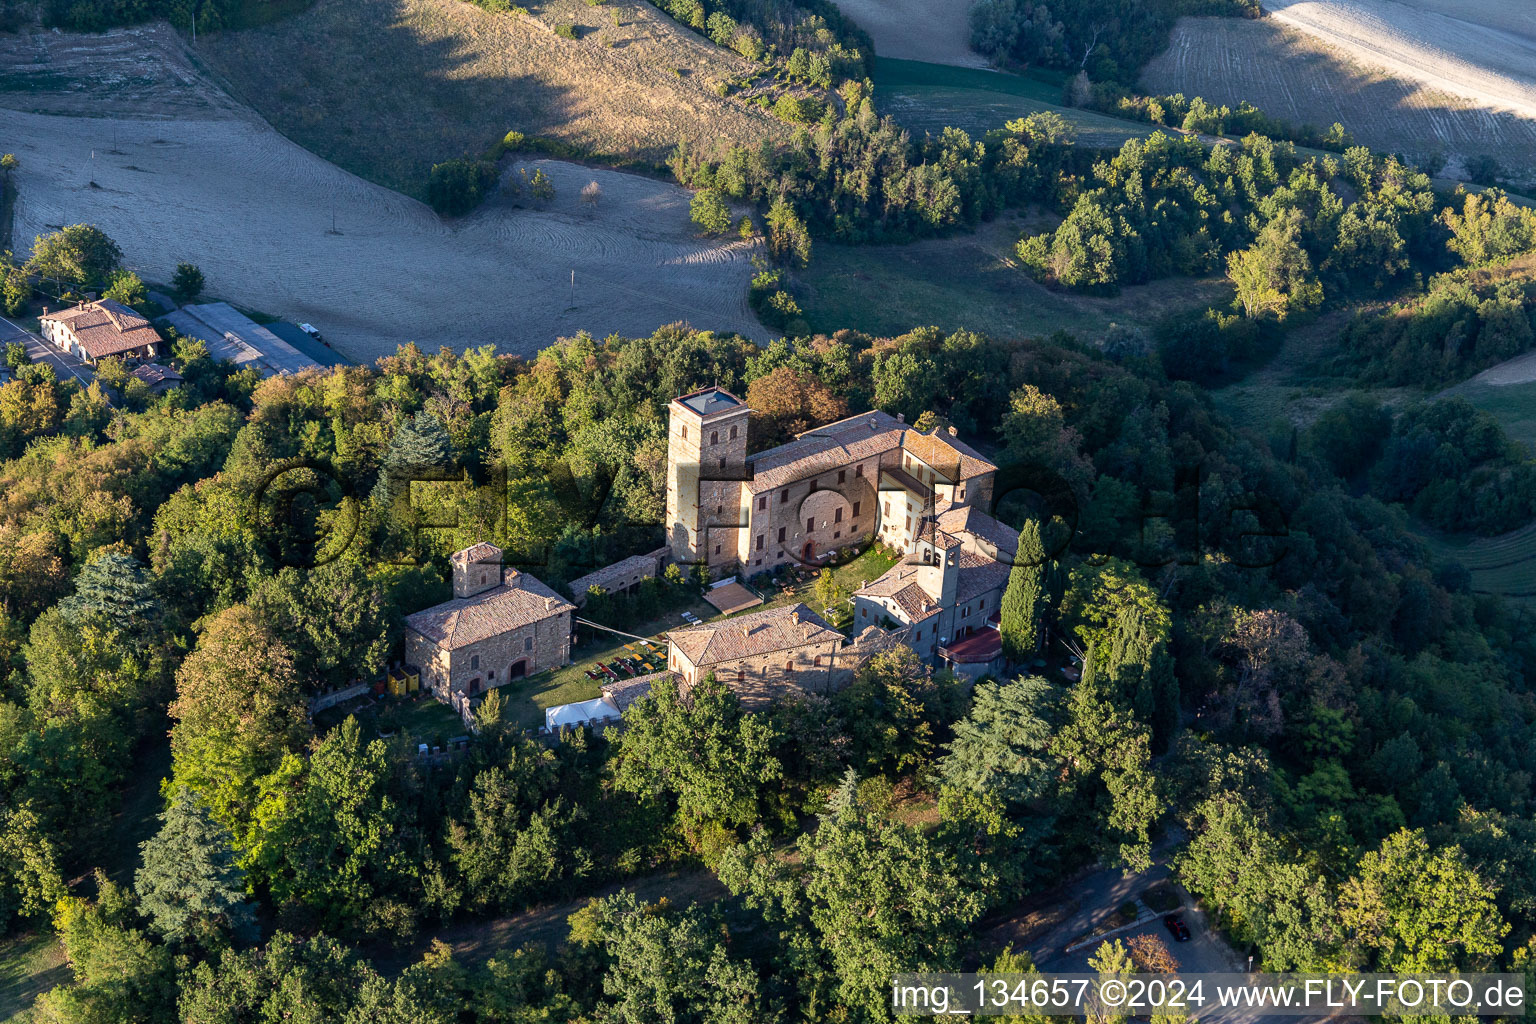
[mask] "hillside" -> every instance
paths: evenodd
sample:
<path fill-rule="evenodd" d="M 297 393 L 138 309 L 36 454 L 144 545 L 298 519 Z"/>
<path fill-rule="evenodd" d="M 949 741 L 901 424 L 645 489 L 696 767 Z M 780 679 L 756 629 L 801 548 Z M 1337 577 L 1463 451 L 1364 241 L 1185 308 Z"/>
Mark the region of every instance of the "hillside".
<path fill-rule="evenodd" d="M 1335 21 L 1301 21 L 1303 13 L 1337 9 L 1316 3 L 1288 5 L 1277 16 L 1262 19 L 1184 18 L 1174 27 L 1169 48 L 1146 67 L 1140 82 L 1149 93 L 1197 95 L 1225 105 L 1248 101 L 1273 116 L 1322 128 L 1339 121 L 1363 144 L 1423 160 L 1445 159 L 1447 175 L 1464 178 L 1470 162 L 1491 156 L 1514 183 L 1527 184 L 1536 155 L 1536 118 L 1513 109 L 1535 95 L 1536 84 L 1476 65 L 1482 38 L 1502 38 L 1504 47 L 1488 47 L 1490 61 L 1525 54 L 1527 75 L 1536 75 L 1536 44 L 1489 27 L 1467 27 L 1457 36 L 1445 18 L 1445 45 L 1459 47 L 1452 58 L 1427 48 L 1415 48 L 1401 32 L 1379 34 L 1362 28 L 1373 47 L 1360 46 L 1341 33 L 1324 32 L 1316 26 Z M 1404 20 L 1408 26 L 1435 20 L 1424 14 L 1419 21 Z M 1390 3 L 1392 21 L 1404 5 Z"/>
<path fill-rule="evenodd" d="M 432 163 L 483 151 L 511 129 L 558 140 L 604 163 L 658 165 L 680 140 L 748 142 L 788 135 L 788 127 L 756 107 L 716 95 L 721 81 L 753 71 L 748 62 L 694 34 L 642 1 L 591 6 L 578 0 L 554 0 L 529 6 L 529 14 L 490 13 L 460 0 L 321 0 L 304 12 L 263 27 L 204 37 L 198 52 L 233 93 L 298 144 L 367 179 L 420 197 Z M 560 25 L 572 25 L 576 41 L 554 34 Z"/>

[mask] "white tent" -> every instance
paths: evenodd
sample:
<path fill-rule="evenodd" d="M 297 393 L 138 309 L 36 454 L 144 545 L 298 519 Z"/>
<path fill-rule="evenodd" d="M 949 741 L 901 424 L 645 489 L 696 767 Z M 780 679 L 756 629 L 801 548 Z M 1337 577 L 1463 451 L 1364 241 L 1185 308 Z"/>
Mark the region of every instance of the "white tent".
<path fill-rule="evenodd" d="M 580 702 L 550 707 L 545 712 L 546 723 L 545 728 L 548 733 L 558 733 L 563 726 L 589 725 L 596 722 L 620 718 L 620 712 L 603 697 Z"/>

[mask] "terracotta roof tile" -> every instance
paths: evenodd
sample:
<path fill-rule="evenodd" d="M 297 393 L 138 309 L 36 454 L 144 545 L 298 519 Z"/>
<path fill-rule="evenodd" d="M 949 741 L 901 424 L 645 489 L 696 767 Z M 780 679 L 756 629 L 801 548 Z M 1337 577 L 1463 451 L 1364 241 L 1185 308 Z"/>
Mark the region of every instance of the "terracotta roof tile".
<path fill-rule="evenodd" d="M 535 578 L 525 573 L 508 571 L 501 586 L 467 598 L 456 598 L 406 617 L 405 625 L 445 650 L 454 650 L 548 618 L 576 607 Z"/>
<path fill-rule="evenodd" d="M 147 320 L 115 300 L 105 299 L 65 310 L 45 314 L 38 319 L 55 321 L 66 325 L 84 349 L 93 359 L 131 351 L 160 342 L 160 337 Z"/>
<path fill-rule="evenodd" d="M 842 642 L 844 636 L 803 604 L 795 604 L 736 616 L 722 621 L 671 631 L 667 637 L 682 655 L 697 668 L 830 641 Z"/>

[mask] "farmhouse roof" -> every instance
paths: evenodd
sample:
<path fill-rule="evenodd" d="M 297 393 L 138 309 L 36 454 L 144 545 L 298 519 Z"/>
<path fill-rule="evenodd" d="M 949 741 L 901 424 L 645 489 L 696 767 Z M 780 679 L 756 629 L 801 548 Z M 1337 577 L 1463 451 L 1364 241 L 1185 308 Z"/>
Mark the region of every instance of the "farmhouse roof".
<path fill-rule="evenodd" d="M 697 668 L 832 641 L 841 643 L 843 636 L 802 603 L 736 616 L 720 622 L 671 631 L 668 638 L 681 655 Z"/>
<path fill-rule="evenodd" d="M 104 299 L 64 310 L 43 314 L 39 320 L 60 322 L 71 331 L 84 351 L 94 359 L 131 351 L 160 342 L 160 337 L 147 320 L 116 300 Z"/>
<path fill-rule="evenodd" d="M 173 384 L 182 382 L 185 378 L 173 369 L 156 363 L 144 363 L 131 372 L 130 376 L 137 378 L 152 387 L 162 384 Z"/>
<path fill-rule="evenodd" d="M 456 598 L 406 617 L 406 627 L 417 632 L 443 650 L 455 650 L 572 610 L 576 607 L 529 574 L 508 569 L 502 585 L 468 598 Z"/>

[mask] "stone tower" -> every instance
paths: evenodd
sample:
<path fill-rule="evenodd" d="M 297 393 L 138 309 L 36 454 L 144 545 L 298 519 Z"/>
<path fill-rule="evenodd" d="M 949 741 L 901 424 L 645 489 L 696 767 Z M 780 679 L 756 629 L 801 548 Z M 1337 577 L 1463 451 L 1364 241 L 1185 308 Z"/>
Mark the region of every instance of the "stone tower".
<path fill-rule="evenodd" d="M 455 553 L 451 557 L 453 576 L 453 597 L 458 598 L 468 598 L 500 586 L 503 581 L 502 549 L 486 542 L 481 542 Z"/>
<path fill-rule="evenodd" d="M 746 522 L 742 483 L 747 477 L 746 454 L 750 410 L 740 399 L 717 386 L 681 396 L 670 403 L 667 484 L 668 541 L 675 561 L 687 566 L 704 560 L 713 570 L 738 560 L 744 529 L 735 529 Z"/>

